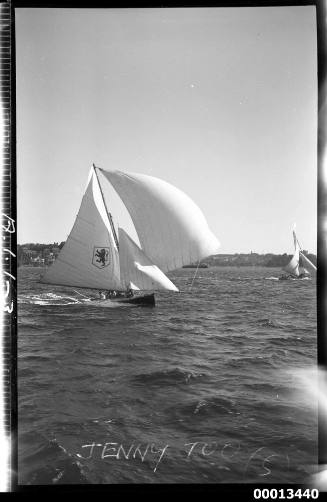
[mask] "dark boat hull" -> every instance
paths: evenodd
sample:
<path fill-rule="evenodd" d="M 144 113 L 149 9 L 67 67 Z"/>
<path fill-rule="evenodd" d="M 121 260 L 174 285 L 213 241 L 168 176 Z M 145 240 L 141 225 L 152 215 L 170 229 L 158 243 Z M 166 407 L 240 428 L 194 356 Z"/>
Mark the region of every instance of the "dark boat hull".
<path fill-rule="evenodd" d="M 153 292 L 152 294 L 149 294 L 136 296 L 125 298 L 127 297 L 122 297 L 107 299 L 100 300 L 96 299 L 93 300 L 94 302 L 104 304 L 109 303 L 126 304 L 130 304 L 138 306 L 143 306 L 154 307 L 155 305 L 155 296 Z"/>
<path fill-rule="evenodd" d="M 112 301 L 119 303 L 125 303 L 143 306 L 155 306 L 155 297 L 153 293 L 151 294 L 139 296 L 136 296 L 128 298 L 122 298 L 112 299 Z"/>

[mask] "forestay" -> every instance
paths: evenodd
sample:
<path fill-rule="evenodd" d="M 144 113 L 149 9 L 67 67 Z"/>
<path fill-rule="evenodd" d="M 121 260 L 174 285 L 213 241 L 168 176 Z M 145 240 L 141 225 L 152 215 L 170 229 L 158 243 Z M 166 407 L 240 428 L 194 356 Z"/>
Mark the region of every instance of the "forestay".
<path fill-rule="evenodd" d="M 196 204 L 184 193 L 167 182 L 151 176 L 133 173 L 125 173 L 118 171 L 107 171 L 100 169 L 110 182 L 121 198 L 129 212 L 133 221 L 143 251 L 150 261 L 159 267 L 164 272 L 176 269 L 184 265 L 196 262 L 210 255 L 217 253 L 219 246 L 218 240 L 210 230 L 203 214 Z"/>
<path fill-rule="evenodd" d="M 78 214 L 71 232 L 67 240 L 55 262 L 47 271 L 41 281 L 46 283 L 79 287 L 106 289 L 120 289 L 120 275 L 118 250 L 113 235 L 96 174 L 93 167 L 90 172 L 87 185 Z"/>

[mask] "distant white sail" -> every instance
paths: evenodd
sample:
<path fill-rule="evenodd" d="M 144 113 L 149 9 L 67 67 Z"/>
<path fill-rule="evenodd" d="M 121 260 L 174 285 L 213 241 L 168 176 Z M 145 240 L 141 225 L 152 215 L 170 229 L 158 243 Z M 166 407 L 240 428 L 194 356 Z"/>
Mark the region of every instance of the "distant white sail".
<path fill-rule="evenodd" d="M 156 290 L 179 291 L 176 287 L 157 266 L 152 263 L 137 245 L 128 235 L 123 229 L 119 228 L 119 247 L 121 274 L 121 282 L 123 287 L 142 290 Z"/>
<path fill-rule="evenodd" d="M 142 249 L 151 262 L 158 266 L 164 272 L 176 269 L 184 265 L 196 262 L 210 255 L 217 253 L 219 246 L 218 240 L 210 230 L 203 214 L 196 204 L 184 193 L 170 184 L 160 179 L 147 175 L 132 173 L 125 173 L 118 171 L 107 171 L 100 169 L 109 181 L 122 199 L 132 218 Z"/>
<path fill-rule="evenodd" d="M 120 274 L 118 250 L 115 242 L 97 178 L 93 167 L 90 172 L 87 185 L 80 208 L 70 235 L 53 265 L 48 269 L 41 281 L 46 283 L 79 287 L 105 289 L 120 289 Z"/>
<path fill-rule="evenodd" d="M 317 270 L 317 267 L 303 254 L 300 250 L 300 255 L 301 259 L 309 269 L 311 272 L 315 274 Z"/>
<path fill-rule="evenodd" d="M 295 252 L 292 258 L 288 264 L 283 268 L 286 272 L 296 277 L 300 276 L 299 267 L 299 261 L 300 251 L 298 243 L 296 239 L 297 238 L 294 238 L 295 250 Z M 293 233 L 293 237 L 295 235 L 294 231 Z"/>

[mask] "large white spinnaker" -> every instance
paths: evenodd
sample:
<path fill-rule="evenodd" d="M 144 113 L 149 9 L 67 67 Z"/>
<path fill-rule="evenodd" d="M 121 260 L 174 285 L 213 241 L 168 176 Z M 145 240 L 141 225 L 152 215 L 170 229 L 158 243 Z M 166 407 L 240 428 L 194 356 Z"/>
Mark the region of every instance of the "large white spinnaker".
<path fill-rule="evenodd" d="M 101 169 L 101 171 L 115 189 L 127 208 L 133 221 L 143 251 L 152 263 L 156 265 L 164 272 L 176 269 L 184 265 L 196 262 L 208 256 L 218 252 L 219 242 L 209 228 L 204 215 L 195 203 L 183 192 L 165 181 L 151 176 L 134 173 L 125 173 L 118 171 L 106 171 Z"/>
<path fill-rule="evenodd" d="M 149 259 L 139 247 L 122 228 L 119 228 L 119 251 L 120 259 L 121 281 L 123 288 L 130 288 L 140 290 L 153 290 L 178 291 L 178 289 L 160 269 L 155 265 Z"/>
<path fill-rule="evenodd" d="M 90 172 L 86 189 L 73 227 L 65 243 L 56 260 L 49 268 L 41 280 L 41 282 L 53 284 L 88 288 L 107 289 L 121 289 L 120 278 L 119 257 L 117 248 L 97 177 L 94 167 Z"/>
<path fill-rule="evenodd" d="M 310 271 L 311 272 L 314 274 L 316 273 L 317 269 L 315 265 L 300 251 L 300 256 L 302 261 Z"/>

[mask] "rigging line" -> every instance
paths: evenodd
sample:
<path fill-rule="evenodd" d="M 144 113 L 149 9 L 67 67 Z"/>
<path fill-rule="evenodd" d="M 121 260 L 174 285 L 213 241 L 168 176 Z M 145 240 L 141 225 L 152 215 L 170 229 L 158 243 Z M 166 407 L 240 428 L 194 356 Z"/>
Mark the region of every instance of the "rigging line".
<path fill-rule="evenodd" d="M 113 222 L 112 216 L 110 212 L 108 211 L 104 196 L 100 182 L 98 176 L 96 169 L 97 169 L 97 167 L 93 162 L 94 173 L 95 171 L 97 181 L 99 186 L 102 198 L 105 208 L 111 227 L 114 239 L 118 250 L 119 250 L 119 244 L 117 236 Z"/>
<path fill-rule="evenodd" d="M 196 276 L 200 263 L 201 260 L 199 258 L 198 263 L 193 279 L 191 284 L 190 289 L 191 290 Z"/>

